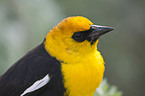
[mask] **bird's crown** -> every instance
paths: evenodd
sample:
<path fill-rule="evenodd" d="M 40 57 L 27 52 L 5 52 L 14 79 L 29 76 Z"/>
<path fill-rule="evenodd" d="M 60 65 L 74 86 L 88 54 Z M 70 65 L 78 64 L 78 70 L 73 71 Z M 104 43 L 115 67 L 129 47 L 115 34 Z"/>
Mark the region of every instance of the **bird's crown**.
<path fill-rule="evenodd" d="M 69 31 L 70 32 L 76 32 L 88 30 L 90 29 L 90 25 L 94 24 L 88 19 L 82 16 L 76 16 L 74 17 L 69 17 L 64 19 L 55 27 L 53 28 L 55 29 L 59 29 L 63 32 L 67 32 L 65 30 Z M 62 31 L 63 30 L 65 31 Z"/>

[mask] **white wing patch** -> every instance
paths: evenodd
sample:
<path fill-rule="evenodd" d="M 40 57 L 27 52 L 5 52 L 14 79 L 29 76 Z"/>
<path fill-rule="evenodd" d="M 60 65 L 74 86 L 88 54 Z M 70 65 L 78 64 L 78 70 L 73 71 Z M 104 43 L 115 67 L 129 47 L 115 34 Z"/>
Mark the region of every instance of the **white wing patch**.
<path fill-rule="evenodd" d="M 24 91 L 20 96 L 22 96 L 26 95 L 26 94 L 34 91 L 44 86 L 49 82 L 50 78 L 48 74 L 45 76 L 45 77 L 37 81 L 31 86 Z"/>

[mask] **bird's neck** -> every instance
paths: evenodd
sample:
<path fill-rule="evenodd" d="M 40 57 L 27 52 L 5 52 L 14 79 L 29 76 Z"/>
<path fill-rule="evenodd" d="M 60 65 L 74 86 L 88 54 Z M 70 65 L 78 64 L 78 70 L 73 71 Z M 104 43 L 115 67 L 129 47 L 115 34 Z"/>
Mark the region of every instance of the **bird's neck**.
<path fill-rule="evenodd" d="M 44 43 L 46 51 L 53 57 L 57 57 L 55 58 L 66 63 L 76 62 L 80 62 L 80 59 L 82 60 L 82 58 L 90 56 L 88 57 L 91 58 L 96 58 L 96 53 L 98 53 L 97 49 L 97 45 L 96 47 L 97 44 L 92 46 L 87 47 L 83 46 L 85 47 L 81 47 L 85 49 L 79 49 L 75 48 L 78 46 L 73 46 L 70 48 L 68 48 L 58 36 L 54 36 L 50 31 L 46 37 L 46 39 Z M 86 59 L 84 59 L 84 61 L 85 62 Z M 82 63 L 83 61 L 81 61 Z"/>

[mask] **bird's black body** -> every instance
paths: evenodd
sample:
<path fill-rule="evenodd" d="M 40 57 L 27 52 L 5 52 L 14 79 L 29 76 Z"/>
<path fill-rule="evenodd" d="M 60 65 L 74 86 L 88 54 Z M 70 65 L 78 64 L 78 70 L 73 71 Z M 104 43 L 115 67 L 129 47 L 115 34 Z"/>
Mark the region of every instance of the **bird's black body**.
<path fill-rule="evenodd" d="M 35 82 L 38 80 L 42 79 L 44 77 L 48 74 L 49 74 L 50 80 L 47 85 L 33 92 L 27 94 L 24 96 L 63 96 L 65 91 L 65 90 L 62 79 L 61 69 L 61 65 L 59 61 L 55 58 L 51 57 L 46 51 L 44 47 L 43 43 L 41 44 L 29 52 L 12 66 L 7 72 L 0 77 L 0 96 L 19 96 L 29 87 Z"/>

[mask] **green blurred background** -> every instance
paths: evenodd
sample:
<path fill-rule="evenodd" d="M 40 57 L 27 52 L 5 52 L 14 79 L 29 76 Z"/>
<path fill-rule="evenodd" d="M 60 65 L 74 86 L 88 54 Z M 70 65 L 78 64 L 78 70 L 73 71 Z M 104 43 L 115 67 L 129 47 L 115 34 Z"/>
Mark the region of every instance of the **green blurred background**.
<path fill-rule="evenodd" d="M 106 65 L 105 77 L 111 85 L 115 85 L 123 92 L 123 96 L 145 96 L 145 53 L 145 0 L 0 0 L 0 74 L 4 73 L 12 64 L 24 55 L 24 54 L 35 46 L 42 42 L 47 33 L 50 29 L 66 17 L 70 16 L 81 15 L 87 17 L 96 24 L 102 25 L 106 25 L 111 26 L 115 28 L 115 30 L 101 37 L 99 43 L 98 47 L 102 54 L 105 59 Z"/>

